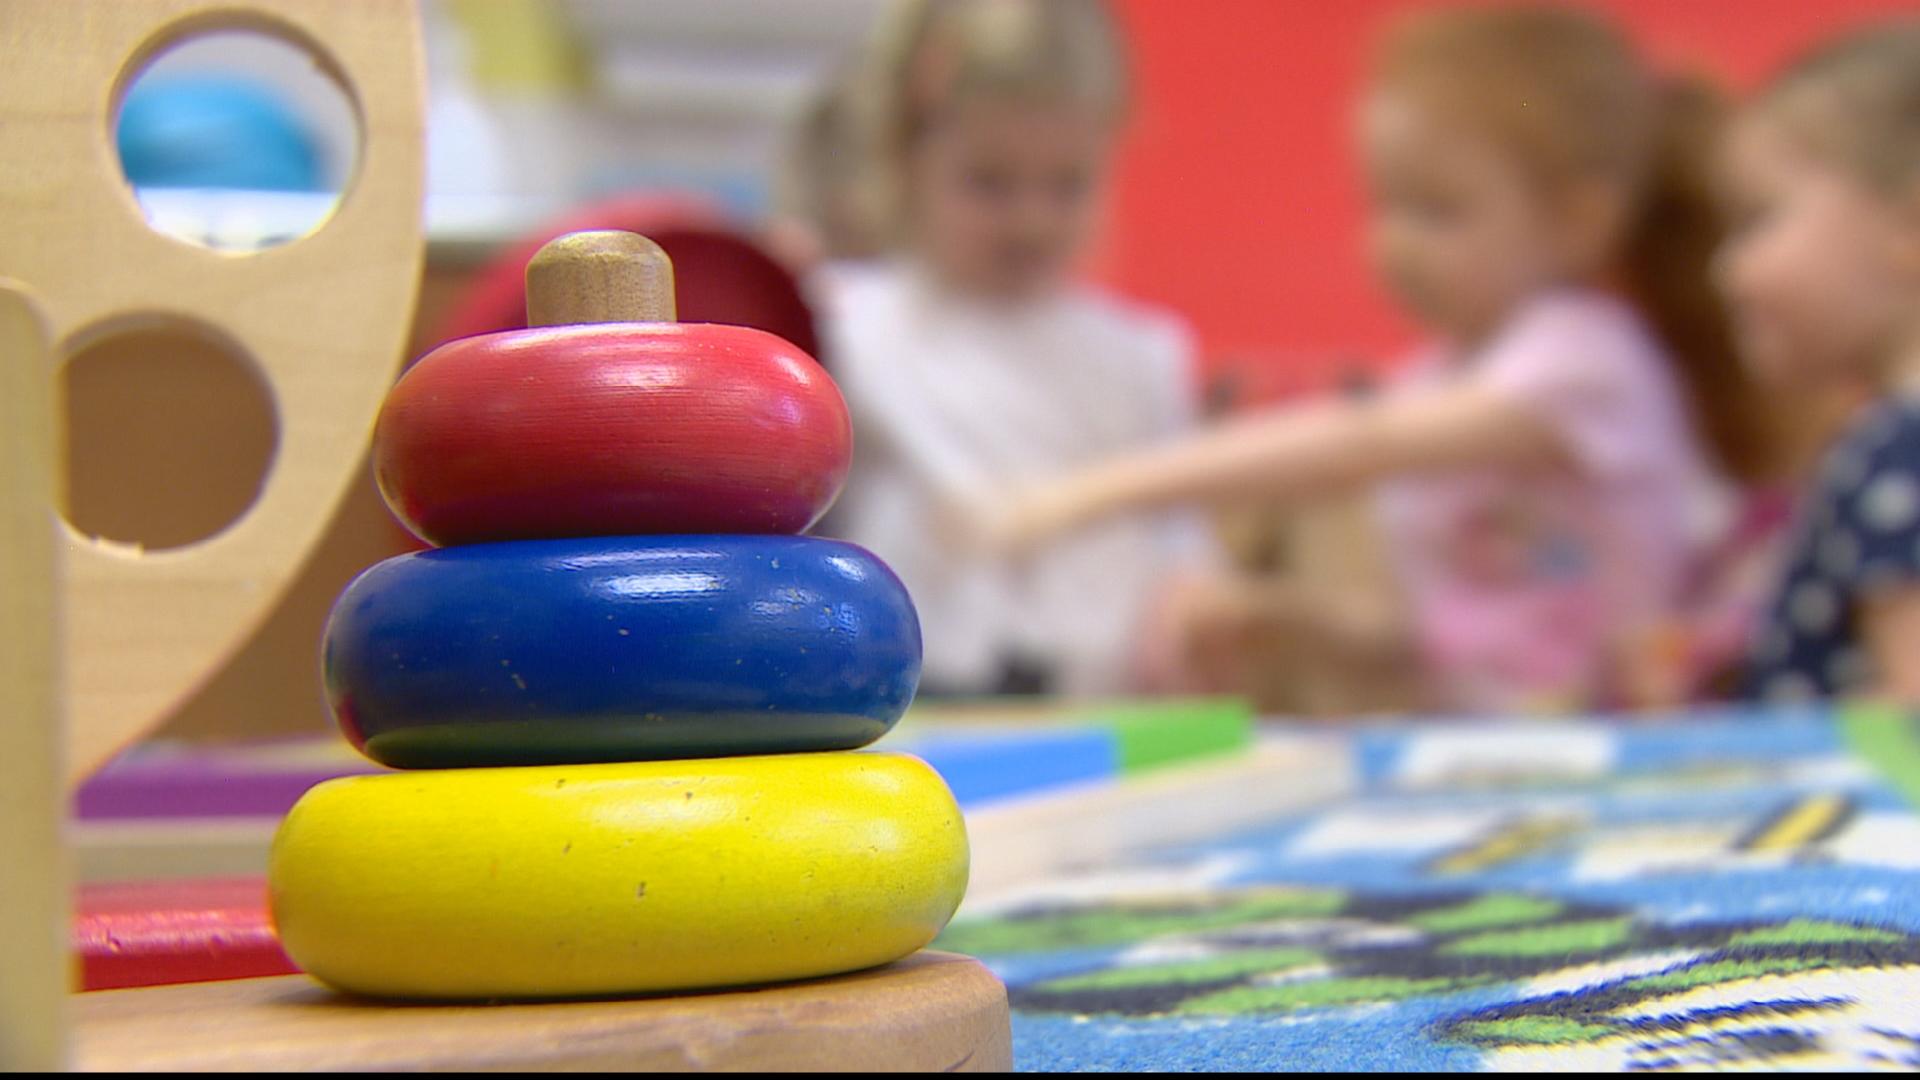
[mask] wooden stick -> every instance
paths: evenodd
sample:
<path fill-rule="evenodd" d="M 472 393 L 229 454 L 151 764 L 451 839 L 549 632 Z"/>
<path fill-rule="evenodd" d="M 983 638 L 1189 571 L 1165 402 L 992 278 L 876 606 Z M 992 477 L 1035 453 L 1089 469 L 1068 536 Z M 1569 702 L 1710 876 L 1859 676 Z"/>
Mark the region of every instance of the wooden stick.
<path fill-rule="evenodd" d="M 42 322 L 24 295 L 0 281 L 0 598 L 0 766 L 0 1071 L 49 1070 L 65 1065 L 64 1008 L 68 984 L 66 872 L 60 831 L 64 810 L 56 616 L 57 552 L 53 506 L 51 364 Z"/>
<path fill-rule="evenodd" d="M 1269 821 L 1352 789 L 1354 781 L 1350 756 L 1339 735 L 1289 734 L 1265 737 L 1249 754 L 1009 801 L 968 814 L 968 833 L 974 855 L 964 912 L 995 905 L 1055 876 L 1108 865 L 1154 848 L 1198 841 Z"/>

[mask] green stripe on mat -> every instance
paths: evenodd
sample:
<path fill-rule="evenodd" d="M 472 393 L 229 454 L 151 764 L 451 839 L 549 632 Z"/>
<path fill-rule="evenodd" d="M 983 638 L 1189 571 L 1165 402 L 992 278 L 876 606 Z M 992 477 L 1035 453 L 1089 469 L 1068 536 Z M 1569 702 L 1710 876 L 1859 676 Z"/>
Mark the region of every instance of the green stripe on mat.
<path fill-rule="evenodd" d="M 911 738 L 960 732 L 1021 731 L 1099 731 L 1111 736 L 1122 774 L 1137 774 L 1180 763 L 1243 752 L 1253 746 L 1256 724 L 1251 702 L 1230 697 L 1115 700 L 978 699 L 915 705 L 889 736 L 891 746 L 911 751 Z"/>
<path fill-rule="evenodd" d="M 1254 718 L 1250 702 L 1231 698 L 1177 699 L 1104 704 L 1089 712 L 1089 719 L 1110 729 L 1117 738 L 1122 773 L 1136 773 L 1201 758 L 1233 753 L 1247 748 L 1253 742 Z"/>
<path fill-rule="evenodd" d="M 1883 703 L 1856 702 L 1840 706 L 1837 719 L 1844 739 L 1853 752 L 1873 765 L 1911 805 L 1920 808 L 1920 716 L 1901 706 Z"/>

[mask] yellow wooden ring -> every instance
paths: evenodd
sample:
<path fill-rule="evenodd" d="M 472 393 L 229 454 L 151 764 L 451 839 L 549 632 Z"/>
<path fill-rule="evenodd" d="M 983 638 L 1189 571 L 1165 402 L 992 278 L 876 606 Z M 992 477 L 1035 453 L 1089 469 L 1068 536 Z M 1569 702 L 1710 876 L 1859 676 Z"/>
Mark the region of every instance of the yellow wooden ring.
<path fill-rule="evenodd" d="M 964 893 L 969 856 L 961 813 L 941 777 L 918 759 L 892 754 L 841 752 L 707 760 L 415 772 L 334 780 L 311 789 L 290 812 L 275 838 L 270 860 L 271 903 L 283 946 L 298 965 L 336 988 L 378 996 L 433 998 L 543 998 L 693 989 L 820 976 L 884 964 L 925 946 L 944 927 Z"/>

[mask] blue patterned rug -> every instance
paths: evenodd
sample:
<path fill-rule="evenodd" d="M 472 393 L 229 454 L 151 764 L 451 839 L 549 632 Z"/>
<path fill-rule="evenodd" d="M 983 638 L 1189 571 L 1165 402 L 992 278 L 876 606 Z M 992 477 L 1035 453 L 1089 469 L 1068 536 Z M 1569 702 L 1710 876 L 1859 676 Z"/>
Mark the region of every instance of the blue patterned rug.
<path fill-rule="evenodd" d="M 1920 774 L 1911 719 L 1860 711 L 1838 718 L 1815 714 L 1706 714 L 1650 726 L 1481 724 L 1357 731 L 1351 742 L 1363 784 L 1354 795 L 1244 833 L 1046 886 L 1005 909 L 962 919 L 938 945 L 983 957 L 1011 987 L 1017 1065 L 1023 1069 L 1494 1070 L 1744 1068 L 1920 1068 L 1920 821 L 1902 794 Z"/>

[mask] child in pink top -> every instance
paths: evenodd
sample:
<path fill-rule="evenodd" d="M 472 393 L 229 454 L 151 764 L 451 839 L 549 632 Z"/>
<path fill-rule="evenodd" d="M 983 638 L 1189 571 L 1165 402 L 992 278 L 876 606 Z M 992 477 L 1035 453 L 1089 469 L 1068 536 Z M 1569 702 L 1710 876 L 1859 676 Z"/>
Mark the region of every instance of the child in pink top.
<path fill-rule="evenodd" d="M 1381 485 L 1381 521 L 1410 604 L 1413 636 L 1431 669 L 1445 674 L 1448 706 L 1486 710 L 1570 706 L 1595 696 L 1614 633 L 1658 618 L 1678 594 L 1689 569 L 1723 522 L 1728 494 L 1694 438 L 1666 351 L 1633 308 L 1599 291 L 1551 290 L 1527 302 L 1475 357 L 1431 350 L 1407 367 L 1393 392 L 1418 396 L 1458 383 L 1472 383 L 1503 397 L 1549 431 L 1568 459 L 1563 466 L 1497 466 L 1397 476 Z"/>
<path fill-rule="evenodd" d="M 1383 624 L 1267 594 L 1256 617 L 1314 639 L 1418 658 L 1429 690 L 1418 708 L 1504 710 L 1584 707 L 1607 700 L 1615 649 L 1671 607 L 1732 507 L 1721 475 L 1758 473 L 1772 444 L 1764 410 L 1734 355 L 1709 280 L 1718 220 L 1699 155 L 1710 148 L 1708 99 L 1661 87 L 1626 41 L 1599 17 L 1556 6 L 1447 9 L 1416 16 L 1389 39 L 1360 116 L 1361 149 L 1372 196 L 1371 247 L 1384 280 L 1435 339 L 1386 392 L 1369 401 L 1324 401 L 1247 417 L 1172 446 L 1118 460 L 1023 494 L 987 526 L 998 543 L 1017 548 L 1109 515 L 1201 499 L 1303 499 L 1369 485 L 1377 489 L 1386 539 L 1406 594 L 1405 616 Z M 1213 617 L 1256 618 L 1243 586 L 1228 586 L 1212 604 Z"/>

